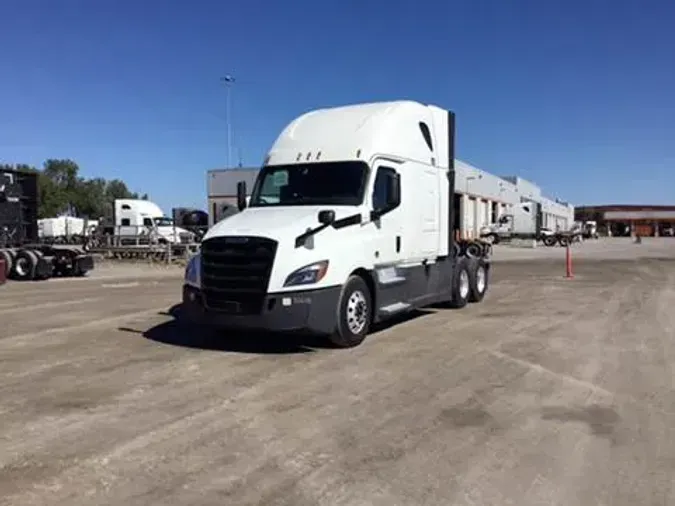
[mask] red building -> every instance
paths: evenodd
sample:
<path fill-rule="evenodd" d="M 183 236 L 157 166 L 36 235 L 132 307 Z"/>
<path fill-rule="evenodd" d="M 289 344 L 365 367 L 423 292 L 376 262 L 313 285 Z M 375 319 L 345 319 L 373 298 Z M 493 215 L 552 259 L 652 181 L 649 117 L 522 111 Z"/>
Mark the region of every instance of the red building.
<path fill-rule="evenodd" d="M 657 205 L 603 205 L 599 206 L 581 206 L 575 208 L 575 221 L 597 221 L 598 229 L 603 235 L 620 236 L 639 235 L 644 237 L 649 236 L 675 236 L 675 206 Z"/>

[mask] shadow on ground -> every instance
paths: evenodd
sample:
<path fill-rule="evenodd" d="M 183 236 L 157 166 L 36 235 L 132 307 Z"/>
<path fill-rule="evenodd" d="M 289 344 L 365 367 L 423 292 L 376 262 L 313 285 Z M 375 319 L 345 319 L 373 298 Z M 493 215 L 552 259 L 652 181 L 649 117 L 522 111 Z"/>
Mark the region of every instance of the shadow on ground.
<path fill-rule="evenodd" d="M 179 320 L 181 304 L 173 305 L 168 311 L 159 313 L 165 316 L 169 316 L 173 319 L 144 330 L 127 327 L 118 327 L 120 331 L 138 334 L 154 342 L 187 348 L 238 353 L 271 354 L 283 354 L 310 353 L 322 349 L 337 349 L 326 337 L 309 335 L 297 333 L 237 332 L 225 330 L 215 330 L 186 325 Z M 411 312 L 378 325 L 373 328 L 368 338 L 372 339 L 377 334 L 393 326 L 433 313 L 435 311 L 423 310 Z"/>

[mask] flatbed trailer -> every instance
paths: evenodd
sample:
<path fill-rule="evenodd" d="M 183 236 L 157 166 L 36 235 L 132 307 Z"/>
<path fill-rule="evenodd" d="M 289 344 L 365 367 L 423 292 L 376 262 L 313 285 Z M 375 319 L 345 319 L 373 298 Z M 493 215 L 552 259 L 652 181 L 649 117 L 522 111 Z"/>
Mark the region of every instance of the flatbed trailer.
<path fill-rule="evenodd" d="M 38 227 L 37 220 L 38 200 L 37 173 L 2 169 L 0 173 L 0 256 L 2 271 L 0 279 L 13 279 L 22 281 L 47 279 L 53 276 L 82 276 L 94 268 L 94 261 L 92 256 L 88 254 L 82 246 L 63 244 L 40 244 L 38 240 Z"/>

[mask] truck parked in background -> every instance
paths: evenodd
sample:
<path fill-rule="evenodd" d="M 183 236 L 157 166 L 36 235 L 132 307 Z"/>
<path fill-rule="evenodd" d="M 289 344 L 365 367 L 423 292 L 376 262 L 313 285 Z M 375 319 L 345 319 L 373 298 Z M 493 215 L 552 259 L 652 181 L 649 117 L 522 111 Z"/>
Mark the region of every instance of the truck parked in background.
<path fill-rule="evenodd" d="M 542 227 L 542 216 L 541 205 L 537 203 L 528 201 L 514 205 L 511 212 L 501 215 L 497 222 L 481 228 L 480 233 L 481 238 L 489 242 L 496 244 L 503 241 L 516 238 L 521 239 L 533 239 L 540 240 L 543 236 L 547 236 L 553 233 L 551 230 Z"/>
<path fill-rule="evenodd" d="M 170 244 L 174 245 L 194 243 L 194 234 L 187 230 L 176 225 L 171 217 L 166 216 L 160 207 L 152 201 L 137 199 L 116 199 L 113 204 L 113 212 L 112 217 L 106 217 L 101 221 L 100 230 L 103 234 L 118 236 L 122 237 L 122 243 L 136 243 L 140 239 L 159 244 Z"/>
<path fill-rule="evenodd" d="M 489 257 L 468 258 L 455 241 L 454 224 L 455 202 L 455 114 L 434 106 L 408 101 L 363 104 L 318 110 L 303 115 L 291 122 L 281 133 L 268 153 L 247 204 L 245 182 L 238 185 L 238 208 L 242 211 L 214 225 L 202 240 L 200 252 L 189 261 L 185 273 L 182 314 L 189 322 L 219 327 L 277 331 L 300 330 L 326 335 L 340 348 L 361 344 L 373 324 L 429 304 L 444 303 L 456 308 L 482 300 L 488 290 Z"/>
<path fill-rule="evenodd" d="M 81 246 L 40 244 L 38 236 L 38 200 L 37 173 L 9 170 L 1 170 L 0 175 L 0 256 L 4 270 L 1 277 L 25 280 L 46 279 L 56 275 L 82 276 L 94 268 L 93 257 L 87 254 Z"/>
<path fill-rule="evenodd" d="M 511 211 L 499 217 L 498 221 L 480 229 L 480 238 L 488 242 L 494 244 L 515 239 L 521 239 L 541 241 L 547 246 L 552 246 L 556 244 L 566 245 L 573 241 L 576 233 L 569 231 L 554 230 L 542 226 L 543 220 L 543 215 L 540 202 L 525 201 L 514 205 Z"/>
<path fill-rule="evenodd" d="M 583 224 L 582 233 L 583 239 L 598 239 L 599 237 L 597 222 L 595 221 L 586 221 Z"/>

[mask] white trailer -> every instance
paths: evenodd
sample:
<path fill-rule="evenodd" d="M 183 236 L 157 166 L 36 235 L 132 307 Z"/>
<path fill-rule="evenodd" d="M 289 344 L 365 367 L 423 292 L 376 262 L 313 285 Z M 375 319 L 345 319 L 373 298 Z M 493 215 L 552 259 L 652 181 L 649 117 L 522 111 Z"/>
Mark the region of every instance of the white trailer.
<path fill-rule="evenodd" d="M 281 133 L 267 155 L 247 205 L 245 183 L 238 186 L 238 202 L 241 212 L 213 226 L 203 238 L 200 253 L 190 260 L 185 271 L 182 313 L 189 322 L 218 327 L 278 331 L 305 330 L 329 336 L 338 347 L 351 347 L 363 342 L 372 324 L 413 309 L 441 302 L 457 308 L 482 300 L 488 288 L 489 260 L 483 257 L 468 259 L 453 238 L 455 183 L 454 154 L 455 125 L 453 112 L 407 100 L 355 105 L 312 111 L 292 121 Z"/>
<path fill-rule="evenodd" d="M 38 237 L 42 242 L 53 243 L 82 243 L 87 238 L 91 236 L 97 228 L 99 224 L 98 220 L 91 220 L 69 216 L 61 216 L 53 218 L 38 219 Z"/>

